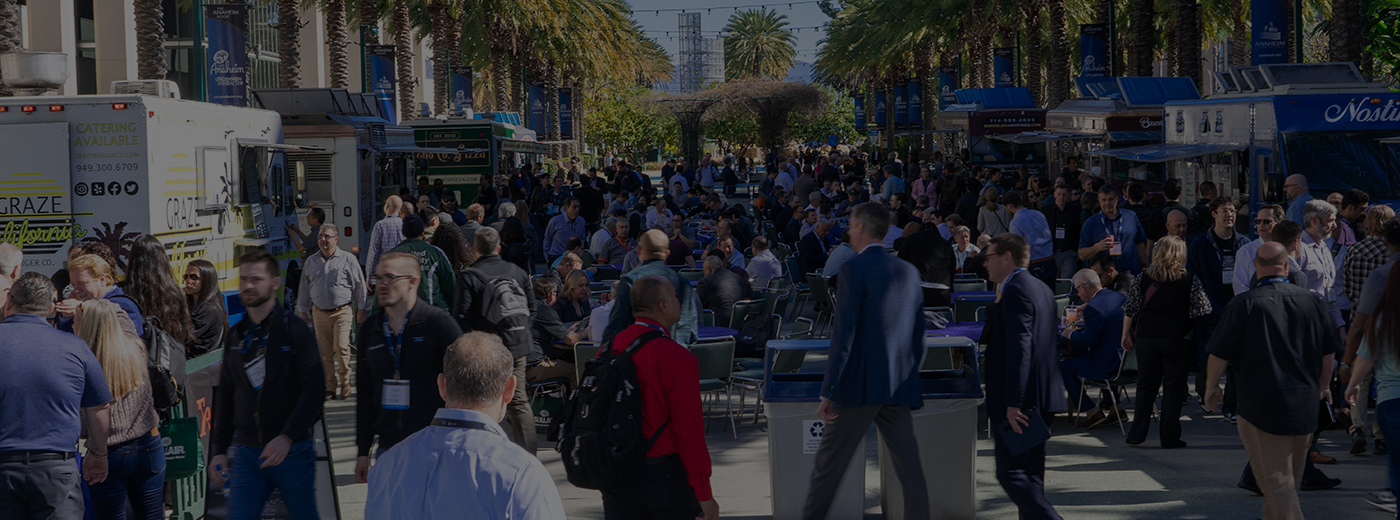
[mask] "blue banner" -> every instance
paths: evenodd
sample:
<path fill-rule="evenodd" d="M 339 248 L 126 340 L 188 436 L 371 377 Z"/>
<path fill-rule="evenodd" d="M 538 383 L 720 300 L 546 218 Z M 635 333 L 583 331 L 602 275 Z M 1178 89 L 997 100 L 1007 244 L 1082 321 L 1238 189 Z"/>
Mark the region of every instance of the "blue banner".
<path fill-rule="evenodd" d="M 1084 24 L 1080 26 L 1080 44 L 1081 56 L 1080 77 L 1108 77 L 1108 42 L 1109 38 L 1108 23 L 1100 24 Z"/>
<path fill-rule="evenodd" d="M 205 6 L 206 26 L 208 37 L 208 47 L 206 51 L 208 100 L 212 103 L 235 106 L 247 106 L 246 68 L 247 64 L 246 34 L 247 20 L 247 4 L 220 4 Z"/>
<path fill-rule="evenodd" d="M 940 67 L 939 74 L 939 96 L 938 103 L 940 109 L 957 102 L 955 92 L 956 90 L 960 89 L 960 66 L 958 65 L 959 59 L 954 57 L 954 65 Z"/>
<path fill-rule="evenodd" d="M 531 84 L 528 89 L 528 127 L 532 130 L 544 135 L 548 130 L 547 117 L 546 97 L 544 91 L 539 87 Z"/>
<path fill-rule="evenodd" d="M 450 113 L 455 113 L 459 106 L 464 111 L 473 109 L 473 70 L 471 66 L 454 65 L 449 68 L 452 81 L 452 93 L 450 105 L 448 109 Z"/>
<path fill-rule="evenodd" d="M 894 128 L 901 129 L 907 126 L 908 122 L 908 103 L 905 85 L 901 84 L 897 84 L 892 87 L 892 93 L 894 100 L 895 119 Z"/>
<path fill-rule="evenodd" d="M 1400 131 L 1400 93 L 1371 93 L 1367 94 L 1324 94 L 1276 97 L 1275 114 L 1278 131 L 1297 132 L 1391 132 Z M 1339 140 L 1355 140 L 1357 146 L 1372 146 L 1376 144 L 1375 137 L 1340 137 Z"/>
<path fill-rule="evenodd" d="M 1288 37 L 1286 33 L 1288 26 L 1288 7 L 1285 0 L 1251 0 L 1251 16 L 1252 32 L 1251 36 L 1252 56 L 1252 65 L 1288 63 Z"/>
<path fill-rule="evenodd" d="M 858 95 L 853 97 L 854 107 L 854 122 L 857 129 L 863 129 L 867 126 L 866 122 L 865 99 L 863 96 Z"/>
<path fill-rule="evenodd" d="M 994 48 L 994 75 L 995 87 L 1016 87 L 1015 55 L 1015 47 L 1001 47 L 999 48 Z"/>
<path fill-rule="evenodd" d="M 396 49 L 394 45 L 368 45 L 367 49 L 370 73 L 371 90 L 385 120 L 394 123 L 398 123 L 396 96 L 396 76 L 395 65 Z"/>
<path fill-rule="evenodd" d="M 922 129 L 922 116 L 923 112 L 922 105 L 922 90 L 919 78 L 915 78 L 908 85 L 908 122 L 911 129 Z"/>
<path fill-rule="evenodd" d="M 882 128 L 887 121 L 886 116 L 886 94 L 882 91 L 877 91 L 875 94 L 875 123 L 873 126 L 877 128 Z"/>
<path fill-rule="evenodd" d="M 559 118 L 561 129 L 561 139 L 568 140 L 573 139 L 573 117 L 571 88 L 559 88 Z"/>

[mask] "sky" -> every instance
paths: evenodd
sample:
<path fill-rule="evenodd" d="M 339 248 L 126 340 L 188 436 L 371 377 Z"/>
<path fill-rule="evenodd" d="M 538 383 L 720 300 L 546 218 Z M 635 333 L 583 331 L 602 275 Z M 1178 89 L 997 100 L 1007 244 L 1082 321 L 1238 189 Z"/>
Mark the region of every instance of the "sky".
<path fill-rule="evenodd" d="M 679 50 L 678 30 L 680 9 L 684 9 L 688 12 L 702 12 L 701 28 L 705 37 L 719 36 L 718 31 L 725 27 L 730 16 L 736 12 L 735 6 L 765 6 L 781 15 L 787 15 L 788 28 L 801 29 L 792 33 L 794 37 L 795 60 L 810 63 L 815 61 L 818 41 L 824 38 L 824 30 L 810 28 L 824 25 L 829 19 L 814 1 L 792 3 L 790 9 L 787 3 L 773 0 L 628 0 L 634 12 L 632 17 L 644 27 L 647 36 L 656 40 L 672 57 L 673 65 Z M 743 7 L 739 10 L 755 9 L 759 7 Z M 659 13 L 647 10 L 668 9 Z"/>

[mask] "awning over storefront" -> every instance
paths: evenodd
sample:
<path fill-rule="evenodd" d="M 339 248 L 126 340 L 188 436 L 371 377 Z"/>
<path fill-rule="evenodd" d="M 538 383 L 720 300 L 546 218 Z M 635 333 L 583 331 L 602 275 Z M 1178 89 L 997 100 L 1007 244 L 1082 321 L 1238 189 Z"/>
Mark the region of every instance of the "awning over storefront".
<path fill-rule="evenodd" d="M 542 143 L 531 141 L 522 141 L 497 137 L 501 152 L 507 152 L 537 154 L 549 154 L 548 145 Z"/>
<path fill-rule="evenodd" d="M 1168 144 L 1156 144 L 1101 150 L 1090 150 L 1083 153 L 1140 162 L 1159 163 L 1225 152 L 1247 149 L 1247 145 L 1219 144 L 1189 144 L 1172 143 Z"/>
<path fill-rule="evenodd" d="M 1044 131 L 1035 131 L 1012 134 L 990 134 L 985 137 L 1010 142 L 1016 144 L 1031 144 L 1059 140 L 1072 140 L 1097 138 L 1102 137 L 1104 133 L 1070 130 L 1048 130 Z"/>
<path fill-rule="evenodd" d="M 374 148 L 381 153 L 444 154 L 469 153 L 489 153 L 490 149 L 482 148 L 428 148 L 409 145 L 394 145 Z"/>
<path fill-rule="evenodd" d="M 945 128 L 943 129 L 938 129 L 915 131 L 898 133 L 894 134 L 894 137 L 900 137 L 924 135 L 950 133 L 961 132 L 963 130 L 956 128 Z"/>
<path fill-rule="evenodd" d="M 1149 141 L 1161 142 L 1164 134 L 1160 131 L 1112 131 L 1107 134 L 1110 141 Z"/>

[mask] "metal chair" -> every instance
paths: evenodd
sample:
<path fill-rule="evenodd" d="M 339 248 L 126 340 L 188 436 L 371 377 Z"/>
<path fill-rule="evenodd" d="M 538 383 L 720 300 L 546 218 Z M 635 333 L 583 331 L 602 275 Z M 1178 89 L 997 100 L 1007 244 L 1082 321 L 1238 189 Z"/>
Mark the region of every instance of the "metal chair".
<path fill-rule="evenodd" d="M 791 281 L 785 277 L 774 277 L 769 280 L 766 288 L 770 289 L 787 290 L 791 285 Z"/>
<path fill-rule="evenodd" d="M 758 366 L 749 368 L 745 370 L 733 372 L 730 378 L 732 385 L 738 388 L 740 393 L 739 415 L 741 419 L 746 397 L 746 390 L 754 390 L 759 394 L 754 413 L 754 422 L 757 423 L 762 406 L 762 385 L 764 377 L 764 369 L 761 362 Z M 788 373 L 795 372 L 800 368 L 807 352 L 802 350 L 788 351 L 780 351 L 775 355 L 774 364 L 772 368 L 773 373 Z M 813 321 L 807 318 L 798 318 L 794 323 L 794 330 L 782 338 L 786 340 L 800 340 L 811 339 L 815 325 Z"/>
<path fill-rule="evenodd" d="M 1127 351 L 1122 356 L 1119 367 L 1112 378 L 1097 380 L 1081 378 L 1081 391 L 1079 397 L 1075 400 L 1071 409 L 1072 413 L 1071 420 L 1077 422 L 1078 410 L 1078 404 L 1087 393 L 1089 387 L 1099 388 L 1107 391 L 1112 405 L 1112 412 L 1116 415 L 1122 415 L 1117 395 L 1118 390 L 1128 385 L 1136 384 L 1138 375 L 1138 365 L 1136 351 Z M 1119 420 L 1120 432 L 1126 436 L 1126 428 Z"/>
<path fill-rule="evenodd" d="M 1056 317 L 1064 317 L 1066 309 L 1070 303 L 1070 298 L 1067 296 L 1057 296 L 1056 301 L 1055 299 L 1057 310 Z"/>
<path fill-rule="evenodd" d="M 596 269 L 593 275 L 593 280 L 597 282 L 617 280 L 620 276 L 620 271 L 610 265 L 595 265 L 594 268 Z"/>
<path fill-rule="evenodd" d="M 702 312 L 700 326 L 715 326 L 715 314 L 713 310 L 707 309 L 703 309 Z"/>
<path fill-rule="evenodd" d="M 987 281 L 981 279 L 954 279 L 952 292 L 977 291 L 987 291 Z"/>
<path fill-rule="evenodd" d="M 812 301 L 817 312 L 815 321 L 820 327 L 816 337 L 824 337 L 834 315 L 835 303 L 835 298 L 829 287 L 826 279 L 817 273 L 808 273 L 807 279 Z M 823 317 L 827 321 L 823 324 Z"/>
<path fill-rule="evenodd" d="M 601 344 L 593 342 L 579 342 L 574 345 L 575 359 L 575 369 L 577 381 L 583 381 L 583 373 L 586 366 L 587 360 L 597 357 L 598 352 L 601 348 Z"/>
<path fill-rule="evenodd" d="M 957 298 L 953 303 L 953 307 L 954 321 L 958 322 L 971 321 L 984 321 L 978 319 L 977 314 L 978 310 L 993 304 L 996 300 L 988 299 Z"/>
<path fill-rule="evenodd" d="M 753 300 L 743 300 L 735 303 L 732 308 L 731 313 L 730 320 L 727 326 L 732 329 L 738 330 L 742 328 L 745 320 L 749 313 L 757 311 L 764 311 L 767 305 L 765 301 L 760 299 Z"/>
<path fill-rule="evenodd" d="M 1057 297 L 1068 296 L 1073 292 L 1073 283 L 1071 279 L 1055 279 L 1055 294 Z"/>
<path fill-rule="evenodd" d="M 810 286 L 804 278 L 800 275 L 801 271 L 798 263 L 796 257 L 789 257 L 782 262 L 786 270 L 786 274 L 790 284 L 791 293 L 797 297 L 796 302 L 792 307 L 792 312 L 789 319 L 799 316 L 806 301 L 810 298 L 811 290 Z"/>
<path fill-rule="evenodd" d="M 779 299 L 786 296 L 786 291 L 769 289 L 753 289 L 753 299 L 757 300 L 762 299 L 765 303 L 765 311 L 771 314 L 776 312 L 778 305 Z"/>
<path fill-rule="evenodd" d="M 726 398 L 729 427 L 735 428 L 733 410 L 730 377 L 732 373 L 735 342 L 733 336 L 697 343 L 690 348 L 691 353 L 697 357 L 699 370 L 700 390 L 702 394 L 713 394 L 717 400 L 718 392 L 724 392 Z M 705 418 L 709 417 L 709 404 L 707 403 Z M 737 440 L 737 430 L 735 429 L 733 437 Z M 708 421 L 706 421 L 706 431 L 708 427 Z"/>

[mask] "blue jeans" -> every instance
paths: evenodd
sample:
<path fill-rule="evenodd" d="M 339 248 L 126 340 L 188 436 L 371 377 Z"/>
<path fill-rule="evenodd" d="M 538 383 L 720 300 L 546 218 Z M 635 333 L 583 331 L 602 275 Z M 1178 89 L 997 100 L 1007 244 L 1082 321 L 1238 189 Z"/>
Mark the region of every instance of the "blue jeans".
<path fill-rule="evenodd" d="M 1400 399 L 1390 399 L 1377 404 L 1376 422 L 1386 439 L 1400 439 Z M 1392 450 L 1388 456 L 1388 472 L 1390 488 L 1394 491 L 1400 488 L 1397 484 L 1400 484 L 1400 450 Z M 1358 406 L 1365 406 L 1366 397 L 1363 395 L 1358 401 Z M 1400 518 L 1399 512 L 1396 518 Z"/>
<path fill-rule="evenodd" d="M 126 505 L 129 499 L 135 518 L 147 520 L 164 520 L 163 490 L 166 465 L 161 437 L 149 433 L 114 449 L 110 449 L 108 458 L 109 472 L 107 479 L 100 483 L 89 486 L 95 518 L 99 520 L 125 520 Z"/>
<path fill-rule="evenodd" d="M 231 478 L 227 520 L 258 520 L 266 503 L 275 488 L 281 491 L 281 496 L 288 512 L 294 520 L 318 520 L 314 487 L 315 475 L 315 452 L 312 440 L 292 444 L 287 455 L 279 465 L 260 469 L 262 448 L 234 444 L 231 449 Z"/>

